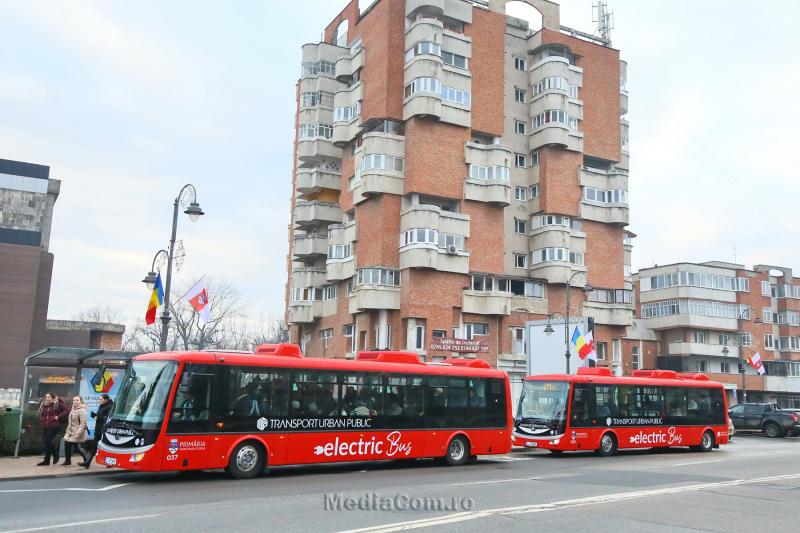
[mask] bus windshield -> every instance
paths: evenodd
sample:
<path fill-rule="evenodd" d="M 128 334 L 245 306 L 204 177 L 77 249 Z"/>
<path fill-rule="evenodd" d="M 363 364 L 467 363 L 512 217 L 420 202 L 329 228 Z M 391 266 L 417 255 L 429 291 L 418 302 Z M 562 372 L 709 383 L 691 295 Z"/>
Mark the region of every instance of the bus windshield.
<path fill-rule="evenodd" d="M 159 425 L 163 419 L 166 404 L 175 375 L 177 367 L 177 363 L 173 361 L 134 361 L 129 369 L 120 391 L 114 412 L 111 421 L 131 423 L 142 428 L 152 428 Z"/>
<path fill-rule="evenodd" d="M 559 426 L 566 421 L 566 408 L 569 391 L 569 383 L 554 381 L 524 381 L 517 417 L 518 423 L 529 423 Z"/>

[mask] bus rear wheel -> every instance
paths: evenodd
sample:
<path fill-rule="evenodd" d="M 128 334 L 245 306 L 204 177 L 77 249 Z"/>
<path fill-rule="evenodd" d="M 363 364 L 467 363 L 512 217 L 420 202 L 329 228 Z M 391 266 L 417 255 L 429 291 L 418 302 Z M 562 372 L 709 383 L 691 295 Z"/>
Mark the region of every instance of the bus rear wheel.
<path fill-rule="evenodd" d="M 459 466 L 465 464 L 470 456 L 470 447 L 465 437 L 461 436 L 457 436 L 452 439 L 448 445 L 446 454 L 444 458 L 445 463 L 450 466 Z"/>
<path fill-rule="evenodd" d="M 607 431 L 601 438 L 599 447 L 597 450 L 597 454 L 604 457 L 615 455 L 617 452 L 618 445 L 617 440 L 613 433 Z"/>
<path fill-rule="evenodd" d="M 227 471 L 233 478 L 240 479 L 247 479 L 255 477 L 263 470 L 265 459 L 265 454 L 263 448 L 258 444 L 252 441 L 246 441 L 239 444 L 233 451 L 229 459 Z"/>
<path fill-rule="evenodd" d="M 705 431 L 701 438 L 701 443 L 695 448 L 699 451 L 704 452 L 709 452 L 713 450 L 715 442 L 713 434 L 711 431 Z"/>

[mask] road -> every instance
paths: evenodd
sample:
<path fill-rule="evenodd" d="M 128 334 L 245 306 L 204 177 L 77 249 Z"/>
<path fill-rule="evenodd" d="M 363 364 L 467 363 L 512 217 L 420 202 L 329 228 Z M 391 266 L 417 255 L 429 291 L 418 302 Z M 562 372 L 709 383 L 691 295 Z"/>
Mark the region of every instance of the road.
<path fill-rule="evenodd" d="M 610 532 L 797 530 L 800 518 L 800 462 L 800 438 L 770 439 L 759 436 L 737 436 L 732 444 L 706 454 L 684 450 L 624 452 L 608 459 L 588 454 L 550 455 L 540 451 L 481 457 L 477 463 L 456 468 L 439 466 L 429 461 L 276 468 L 255 480 L 235 481 L 219 471 L 176 475 L 124 473 L 66 478 L 0 482 L 0 532 L 106 529 L 117 531 L 268 531 L 343 531 L 354 530 L 383 531 L 424 528 L 464 532 L 552 530 L 586 530 Z M 389 509 L 390 504 L 424 505 L 426 501 L 415 498 L 438 498 L 453 510 Z M 346 510 L 347 505 L 385 507 L 371 510 Z"/>

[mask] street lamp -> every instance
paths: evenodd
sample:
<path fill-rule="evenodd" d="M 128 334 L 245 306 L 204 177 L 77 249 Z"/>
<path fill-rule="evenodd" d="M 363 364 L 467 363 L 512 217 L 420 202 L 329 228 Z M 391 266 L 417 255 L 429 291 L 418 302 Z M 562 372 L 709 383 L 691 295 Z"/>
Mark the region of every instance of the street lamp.
<path fill-rule="evenodd" d="M 169 255 L 167 251 L 162 249 L 157 252 L 154 257 L 151 265 L 151 269 L 142 281 L 146 286 L 149 293 L 154 289 L 157 277 L 156 264 L 159 261 L 159 257 L 163 261 L 168 259 Z"/>
<path fill-rule="evenodd" d="M 566 349 L 565 353 L 566 363 L 566 373 L 570 374 L 570 357 L 571 357 L 569 333 L 570 311 L 570 290 L 573 279 L 577 276 L 583 276 L 586 281 L 582 290 L 587 293 L 593 291 L 592 287 L 588 283 L 588 278 L 587 274 L 581 271 L 575 271 L 569 278 L 566 284 L 566 302 L 565 325 L 565 341 Z"/>
<path fill-rule="evenodd" d="M 188 215 L 191 222 L 196 222 L 198 218 L 204 214 L 197 201 L 196 188 L 191 184 L 186 184 L 179 192 L 173 203 L 173 218 L 169 250 L 159 250 L 154 257 L 151 270 L 143 280 L 149 290 L 152 291 L 155 285 L 156 278 L 155 265 L 156 261 L 161 254 L 166 254 L 167 270 L 165 285 L 163 311 L 161 318 L 162 323 L 160 339 L 160 351 L 166 351 L 168 327 L 170 319 L 169 306 L 171 283 L 172 266 L 174 255 L 174 247 L 176 239 L 179 205 L 185 207 L 184 213 Z"/>
<path fill-rule="evenodd" d="M 721 353 L 727 357 L 730 352 L 727 346 L 733 339 L 732 345 L 739 346 L 739 354 L 740 362 L 739 367 L 741 378 L 741 397 L 743 403 L 747 401 L 745 382 L 745 373 L 746 369 L 744 355 L 744 340 L 749 334 L 740 330 L 739 325 L 740 320 L 750 320 L 751 306 L 745 306 L 740 308 L 737 314 L 737 330 L 733 333 L 734 339 L 726 338 Z M 750 345 L 752 348 L 757 341 L 750 334 Z M 754 316 L 754 323 L 761 323 L 761 320 L 758 316 Z"/>

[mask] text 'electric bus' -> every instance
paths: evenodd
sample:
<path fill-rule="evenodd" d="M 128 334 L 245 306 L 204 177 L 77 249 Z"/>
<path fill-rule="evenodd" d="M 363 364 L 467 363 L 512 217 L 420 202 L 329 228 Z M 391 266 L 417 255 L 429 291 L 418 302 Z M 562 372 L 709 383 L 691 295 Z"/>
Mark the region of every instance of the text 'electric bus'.
<path fill-rule="evenodd" d="M 426 365 L 415 352 L 361 352 L 355 360 L 305 358 L 296 344 L 262 345 L 253 353 L 174 352 L 139 355 L 132 360 L 98 449 L 97 463 L 138 471 L 169 471 L 224 468 L 235 478 L 254 477 L 268 465 L 423 458 L 432 456 L 452 465 L 462 464 L 473 455 L 509 453 L 511 445 L 511 414 L 508 377 L 504 372 L 491 369 L 486 361 L 458 359 Z"/>
<path fill-rule="evenodd" d="M 524 381 L 512 437 L 514 444 L 525 447 L 546 449 L 553 453 L 594 449 L 601 456 L 614 455 L 618 449 L 687 446 L 704 452 L 728 443 L 727 410 L 723 385 L 709 380 L 704 374 L 681 374 L 665 370 L 637 370 L 629 377 L 614 377 L 608 368 L 581 367 L 576 375 L 559 374 L 527 377 Z"/>

